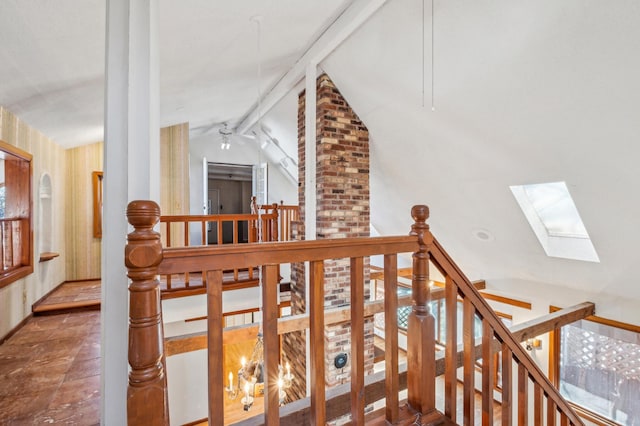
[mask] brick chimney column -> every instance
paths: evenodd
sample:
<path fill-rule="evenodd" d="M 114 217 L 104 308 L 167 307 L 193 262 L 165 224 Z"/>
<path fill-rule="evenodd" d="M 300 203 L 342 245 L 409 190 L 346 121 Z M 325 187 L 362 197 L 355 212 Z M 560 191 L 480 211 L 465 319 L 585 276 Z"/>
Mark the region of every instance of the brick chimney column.
<path fill-rule="evenodd" d="M 370 235 L 369 139 L 368 130 L 327 75 L 323 74 L 317 78 L 316 149 L 316 188 L 310 189 L 316 191 L 316 239 L 335 238 L 366 237 Z M 325 336 L 326 366 L 326 381 L 328 388 L 350 380 L 350 324 L 341 324 L 327 327 Z M 325 262 L 325 307 L 335 307 L 349 304 L 350 290 L 349 258 Z M 296 360 L 294 369 L 297 385 L 295 392 L 298 397 L 306 396 L 304 353 L 306 345 L 304 333 L 291 333 L 285 337 L 285 355 Z M 305 276 L 304 265 L 299 264 L 292 267 L 291 299 L 293 314 L 303 313 L 305 309 Z M 298 138 L 299 176 L 303 177 L 305 172 L 305 92 L 299 94 L 298 113 Z M 368 372 L 373 372 L 373 321 L 367 321 L 365 325 L 365 366 Z M 300 222 L 294 225 L 294 233 L 302 240 L 304 236 L 306 182 L 300 178 L 299 189 Z M 348 353 L 349 360 L 345 369 L 337 370 L 332 362 L 338 353 Z M 368 258 L 365 264 L 365 296 L 369 294 Z"/>

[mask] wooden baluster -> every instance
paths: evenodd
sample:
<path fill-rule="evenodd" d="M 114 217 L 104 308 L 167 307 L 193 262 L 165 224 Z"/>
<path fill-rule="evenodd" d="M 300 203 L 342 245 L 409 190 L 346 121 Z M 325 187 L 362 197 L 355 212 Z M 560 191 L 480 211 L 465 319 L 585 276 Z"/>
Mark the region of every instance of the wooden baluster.
<path fill-rule="evenodd" d="M 131 369 L 129 373 L 129 383 L 127 391 L 127 412 L 129 425 L 168 425 L 169 421 L 166 377 L 164 366 L 164 342 L 159 283 L 157 279 L 157 268 L 162 259 L 162 245 L 159 233 L 152 230 L 160 218 L 160 207 L 153 201 L 132 201 L 127 208 L 127 218 L 135 230 L 128 235 L 125 250 L 125 263 L 128 269 L 128 276 L 131 280 L 129 287 L 129 351 L 128 358 Z"/>
<path fill-rule="evenodd" d="M 15 266 L 14 263 L 14 259 L 15 255 L 13 251 L 14 244 L 13 241 L 14 237 L 13 232 L 13 222 L 9 222 L 9 234 L 8 241 L 9 239 L 7 246 L 9 250 L 9 259 L 8 266 L 11 267 Z"/>
<path fill-rule="evenodd" d="M 5 270 L 5 260 L 4 246 L 5 246 L 4 242 L 5 228 L 6 222 L 2 221 L 0 224 L 0 270 Z"/>
<path fill-rule="evenodd" d="M 385 403 L 386 420 L 391 424 L 396 423 L 399 417 L 399 400 L 398 393 L 399 389 L 398 370 L 398 316 L 397 312 L 398 308 L 397 281 L 398 272 L 397 263 L 397 255 L 393 254 L 384 256 L 384 295 L 385 341 L 385 373 L 386 405 Z"/>
<path fill-rule="evenodd" d="M 233 244 L 237 244 L 238 242 L 238 237 L 239 221 L 235 219 L 232 222 L 232 240 Z"/>
<path fill-rule="evenodd" d="M 189 240 L 189 221 L 185 219 L 183 228 L 184 236 L 184 246 L 186 247 L 190 245 Z"/>
<path fill-rule="evenodd" d="M 249 222 L 251 223 L 250 242 L 258 242 L 258 228 L 259 224 L 257 219 L 253 219 Z"/>
<path fill-rule="evenodd" d="M 171 222 L 166 222 L 166 248 L 171 247 Z"/>
<path fill-rule="evenodd" d="M 284 208 L 284 203 L 282 199 L 278 208 L 278 212 L 280 228 L 279 241 L 288 241 L 289 239 L 287 235 L 288 230 L 287 229 L 287 223 L 289 219 L 288 216 L 288 210 Z"/>
<path fill-rule="evenodd" d="M 445 301 L 446 307 L 446 332 L 445 365 L 445 415 L 455 422 L 456 420 L 457 409 L 456 405 L 457 399 L 457 379 L 456 375 L 457 369 L 457 331 L 458 307 L 457 303 L 458 291 L 458 287 L 448 274 L 445 278 L 445 289 L 446 297 Z"/>
<path fill-rule="evenodd" d="M 223 240 L 223 226 L 221 218 L 216 220 L 217 232 L 217 237 L 216 242 L 218 245 L 219 246 L 222 244 Z"/>
<path fill-rule="evenodd" d="M 185 247 L 189 247 L 189 222 L 190 221 L 186 220 L 183 223 L 183 229 L 184 235 L 183 242 Z M 190 274 L 189 272 L 185 272 L 184 277 L 185 285 L 186 289 L 190 287 Z"/>
<path fill-rule="evenodd" d="M 201 245 L 207 245 L 207 222 L 203 220 L 201 223 Z"/>
<path fill-rule="evenodd" d="M 273 203 L 273 212 L 274 216 L 271 220 L 271 233 L 269 241 L 279 241 L 278 234 L 278 226 L 280 214 L 279 213 L 278 205 L 277 203 Z"/>
<path fill-rule="evenodd" d="M 547 398 L 547 426 L 555 426 L 556 422 L 556 405 L 552 398 Z"/>
<path fill-rule="evenodd" d="M 351 258 L 350 266 L 351 282 L 350 294 L 351 314 L 351 422 L 354 424 L 364 424 L 364 412 L 365 406 L 364 391 L 364 286 L 363 257 Z"/>
<path fill-rule="evenodd" d="M 483 318 L 482 324 L 483 328 L 482 345 L 482 422 L 483 426 L 493 426 L 493 400 L 494 380 L 493 357 L 492 349 L 493 339 L 493 331 L 487 319 Z"/>
<path fill-rule="evenodd" d="M 267 265 L 262 267 L 262 275 L 263 283 L 262 287 L 263 311 L 263 329 L 265 380 L 264 422 L 270 426 L 279 424 L 279 404 L 278 369 L 280 348 L 277 324 L 279 313 L 277 297 L 278 281 L 278 265 Z"/>
<path fill-rule="evenodd" d="M 543 425 L 543 393 L 541 388 L 539 384 L 535 382 L 534 387 L 534 425 Z"/>
<path fill-rule="evenodd" d="M 407 347 L 407 359 L 408 375 L 407 379 L 408 401 L 411 407 L 422 415 L 428 415 L 435 412 L 435 319 L 429 308 L 430 297 L 429 280 L 429 263 L 428 245 L 432 243 L 432 238 L 426 220 L 429 215 L 429 210 L 426 205 L 413 206 L 411 213 L 414 220 L 410 235 L 418 237 L 419 250 L 413 254 L 412 297 L 413 301 L 412 310 L 408 318 Z"/>
<path fill-rule="evenodd" d="M 268 241 L 267 235 L 266 234 L 266 230 L 267 228 L 265 224 L 266 221 L 264 215 L 265 214 L 261 215 L 258 221 L 258 238 L 259 242 L 263 242 Z"/>
<path fill-rule="evenodd" d="M 222 302 L 222 270 L 217 270 L 213 271 L 206 271 L 207 283 L 207 332 L 208 358 L 208 425 L 222 426 L 224 423 L 224 417 L 220 412 L 224 404 L 224 382 L 225 378 L 223 368 L 223 332 L 224 320 Z"/>
<path fill-rule="evenodd" d="M 522 363 L 518 362 L 518 426 L 526 426 L 528 423 L 528 410 L 527 410 L 529 401 L 528 400 L 528 374 L 526 368 Z"/>
<path fill-rule="evenodd" d="M 502 397 L 501 406 L 502 426 L 511 426 L 512 422 L 512 394 L 513 396 L 512 387 L 513 382 L 512 379 L 512 353 L 507 343 L 502 343 L 502 372 L 501 376 L 502 382 Z"/>
<path fill-rule="evenodd" d="M 560 423 L 561 425 L 562 426 L 568 426 L 569 423 L 568 418 L 564 413 L 561 413 L 560 417 L 561 419 Z"/>
<path fill-rule="evenodd" d="M 312 261 L 310 267 L 310 341 L 310 367 L 311 411 L 310 416 L 312 425 L 324 425 L 326 421 L 325 372 L 324 349 L 324 269 L 322 261 Z"/>
<path fill-rule="evenodd" d="M 470 299 L 465 298 L 463 302 L 463 346 L 464 350 L 463 355 L 463 384 L 464 406 L 464 413 L 463 417 L 465 425 L 474 425 L 474 417 L 475 411 L 474 407 L 475 397 L 475 338 L 474 330 L 475 320 L 475 309 Z"/>

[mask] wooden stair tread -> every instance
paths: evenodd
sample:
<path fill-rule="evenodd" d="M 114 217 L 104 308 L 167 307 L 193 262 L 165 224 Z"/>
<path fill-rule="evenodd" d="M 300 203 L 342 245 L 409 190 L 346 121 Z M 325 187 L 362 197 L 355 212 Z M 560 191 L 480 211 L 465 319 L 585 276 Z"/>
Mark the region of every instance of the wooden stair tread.
<path fill-rule="evenodd" d="M 76 301 L 48 304 L 40 304 L 32 308 L 33 313 L 36 315 L 42 315 L 64 313 L 72 311 L 91 310 L 99 310 L 101 306 L 100 300 L 85 300 L 81 301 Z"/>

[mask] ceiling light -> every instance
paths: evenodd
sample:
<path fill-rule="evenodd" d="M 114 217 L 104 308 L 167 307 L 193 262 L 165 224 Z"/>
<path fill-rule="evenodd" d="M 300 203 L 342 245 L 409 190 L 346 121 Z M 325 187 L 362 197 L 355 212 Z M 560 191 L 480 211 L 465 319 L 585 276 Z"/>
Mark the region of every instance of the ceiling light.
<path fill-rule="evenodd" d="M 472 233 L 476 239 L 477 239 L 484 242 L 494 241 L 494 237 L 488 230 L 479 228 L 472 231 Z"/>

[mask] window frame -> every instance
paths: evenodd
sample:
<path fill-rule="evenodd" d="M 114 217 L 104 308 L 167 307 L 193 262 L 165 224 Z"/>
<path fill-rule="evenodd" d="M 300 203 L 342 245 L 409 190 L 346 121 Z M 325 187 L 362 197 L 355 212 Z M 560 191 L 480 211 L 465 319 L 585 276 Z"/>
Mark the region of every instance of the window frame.
<path fill-rule="evenodd" d="M 4 288 L 12 283 L 33 273 L 34 267 L 33 236 L 33 203 L 32 188 L 33 170 L 32 155 L 6 142 L 0 140 L 0 150 L 5 154 L 1 154 L 5 162 L 8 155 L 14 157 L 19 161 L 24 162 L 28 165 L 26 173 L 21 171 L 17 182 L 8 182 L 5 174 L 5 189 L 14 186 L 19 188 L 18 195 L 18 201 L 26 210 L 26 214 L 16 215 L 10 215 L 0 220 L 3 222 L 10 220 L 21 220 L 23 227 L 20 232 L 21 236 L 17 244 L 13 242 L 14 247 L 11 252 L 15 253 L 18 252 L 20 257 L 20 261 L 19 265 L 4 270 L 4 259 L 3 266 L 0 270 L 0 288 Z M 4 251 L 4 242 L 0 241 Z"/>
<path fill-rule="evenodd" d="M 560 370 L 561 338 L 562 335 L 560 327 L 549 332 L 549 379 L 555 388 L 560 390 Z M 577 403 L 567 400 L 569 404 L 581 417 L 600 426 L 616 426 L 621 424 L 617 421 L 610 419 Z M 635 325 L 593 315 L 582 319 L 582 320 L 587 321 L 640 334 L 640 326 Z M 551 305 L 548 312 L 553 313 L 563 308 Z"/>

